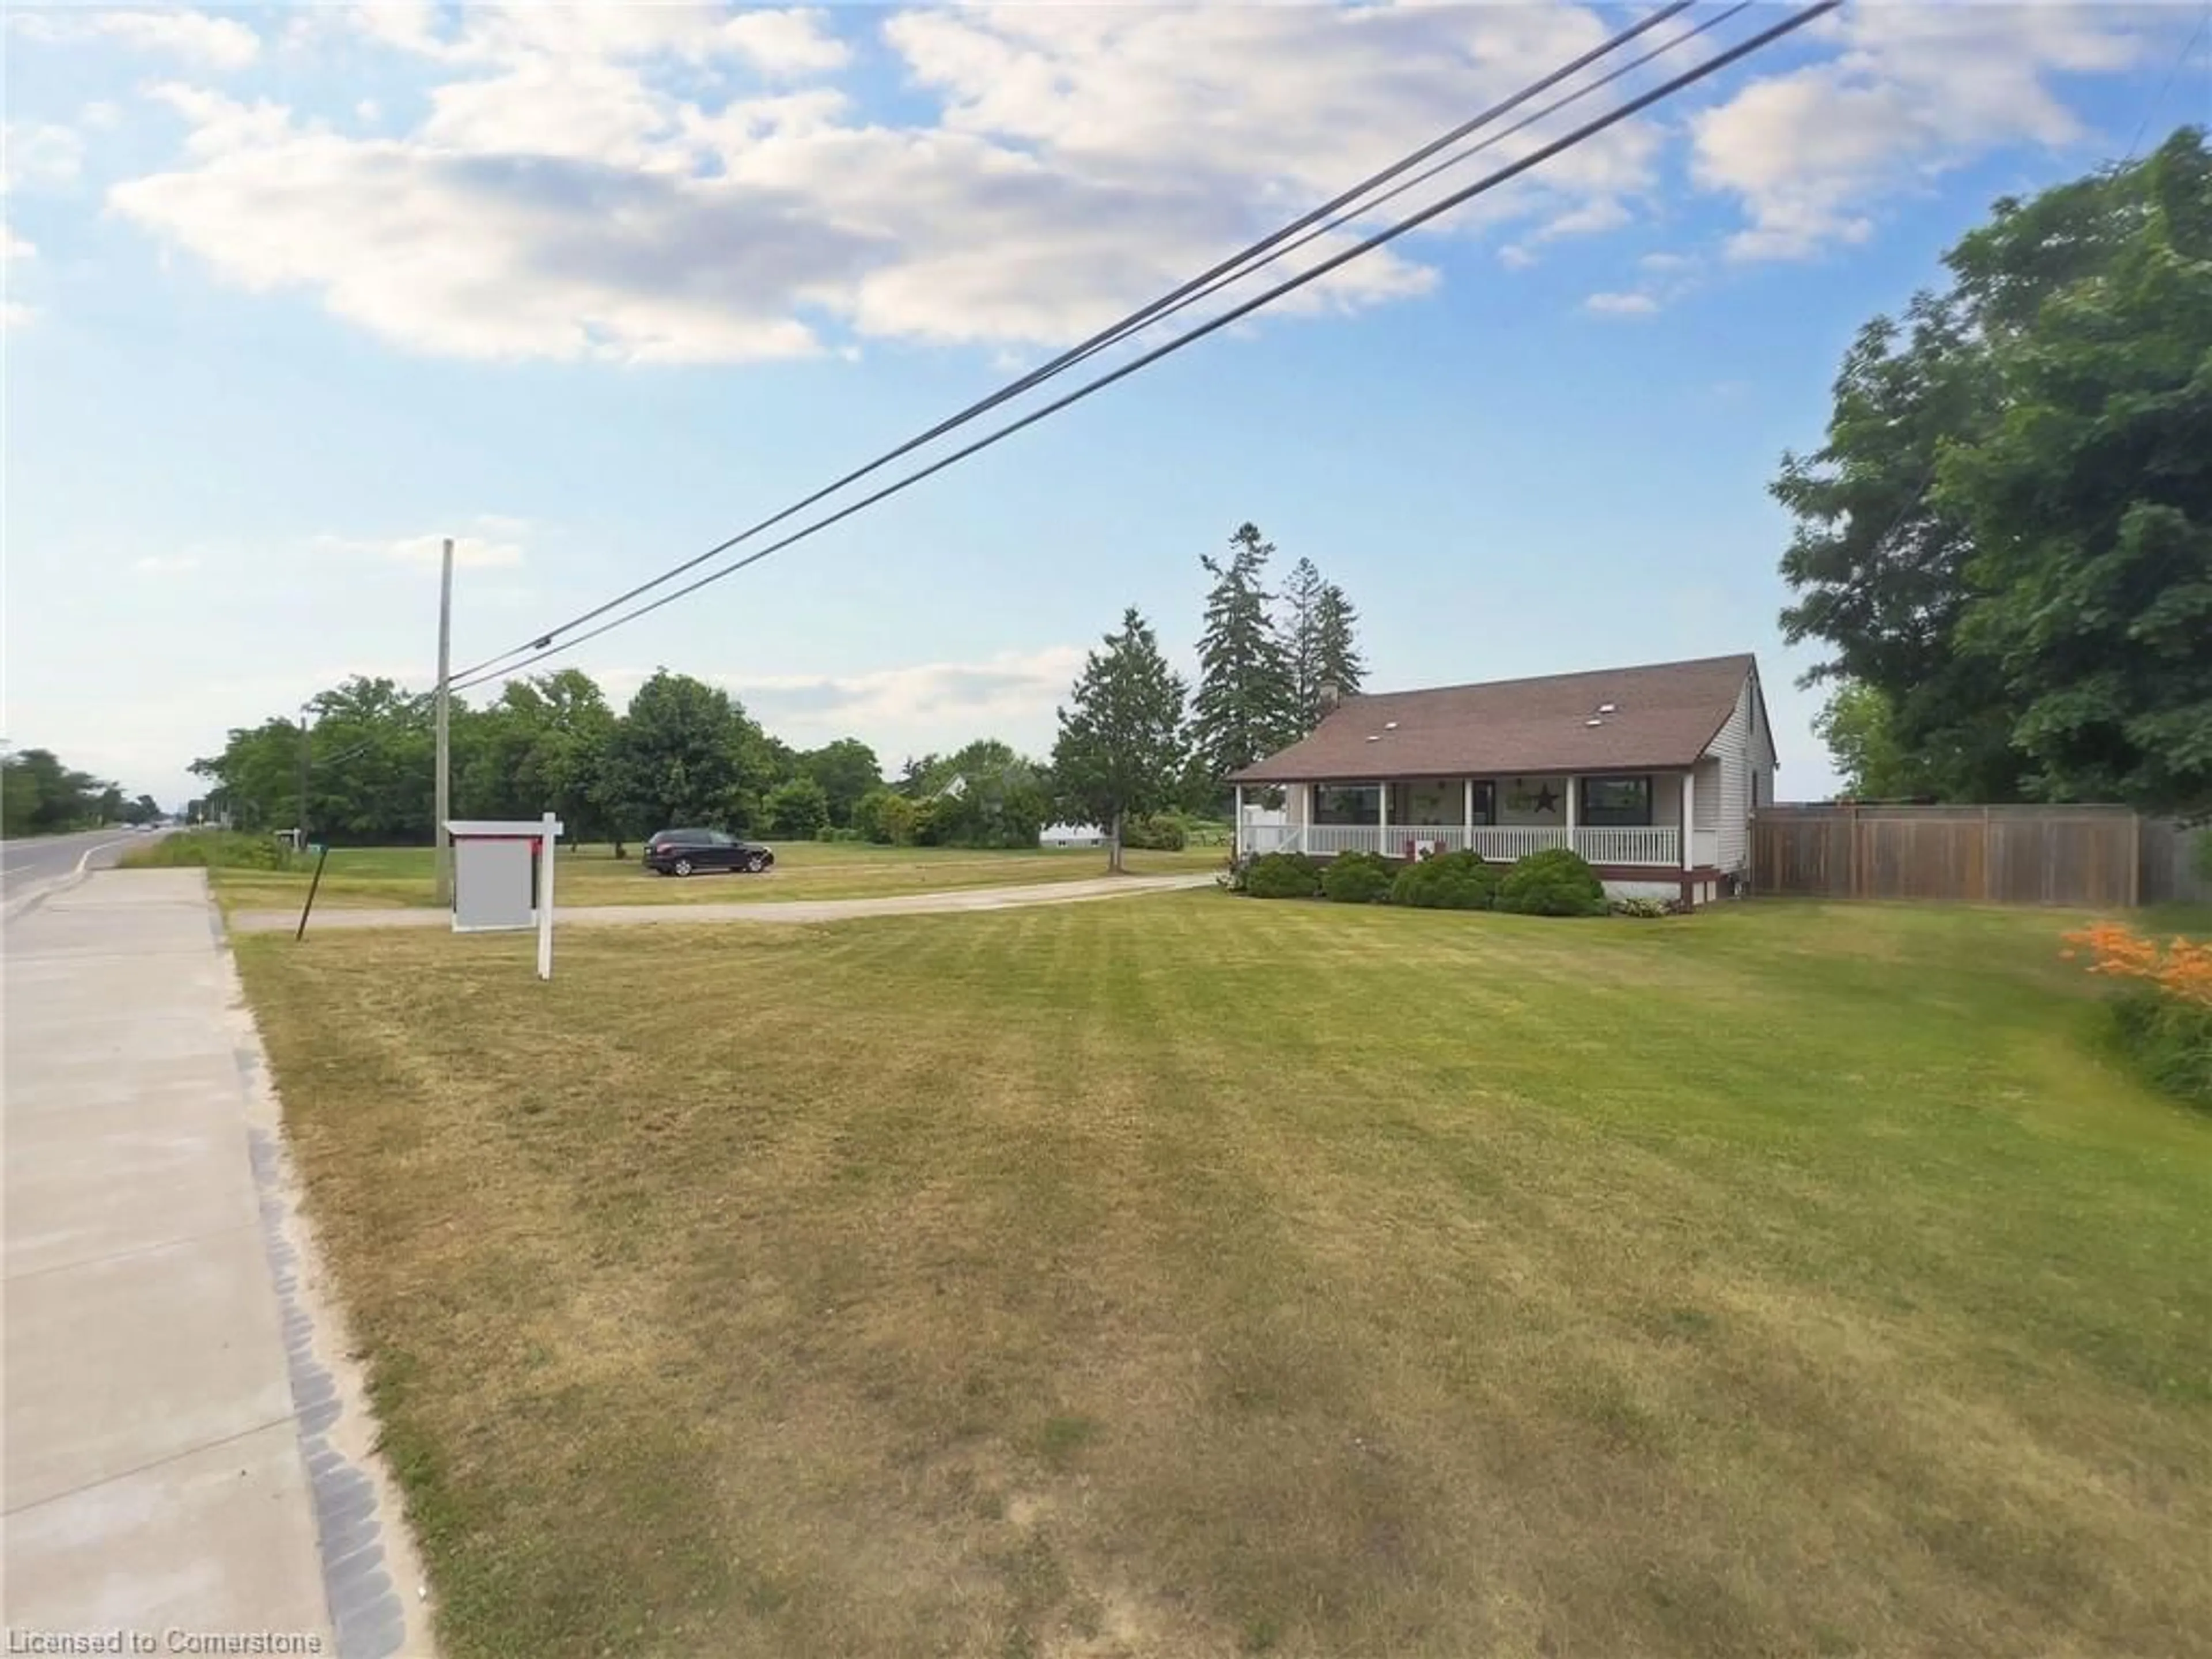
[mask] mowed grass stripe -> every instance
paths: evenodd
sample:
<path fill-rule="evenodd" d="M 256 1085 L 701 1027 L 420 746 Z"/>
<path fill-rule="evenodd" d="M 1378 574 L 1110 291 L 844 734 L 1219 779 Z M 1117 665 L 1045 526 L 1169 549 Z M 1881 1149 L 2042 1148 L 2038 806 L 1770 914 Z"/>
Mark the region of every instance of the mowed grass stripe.
<path fill-rule="evenodd" d="M 543 986 L 510 941 L 391 936 L 240 945 L 313 1193 L 432 1560 L 447 1650 L 470 1654 L 2189 1653 L 2212 1618 L 2200 1547 L 2212 1523 L 2212 1126 L 2130 1085 L 2087 1043 L 2090 988 L 2053 957 L 2063 918 L 1989 912 L 1754 904 L 1668 923 L 1566 922 L 1237 902 L 1208 891 L 1094 905 L 656 938 L 578 933 Z"/>

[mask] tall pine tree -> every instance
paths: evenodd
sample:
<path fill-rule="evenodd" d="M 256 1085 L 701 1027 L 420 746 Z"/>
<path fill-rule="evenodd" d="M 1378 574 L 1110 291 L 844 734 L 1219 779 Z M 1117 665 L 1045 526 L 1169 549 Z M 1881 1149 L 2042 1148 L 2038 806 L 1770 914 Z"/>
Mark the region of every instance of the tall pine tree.
<path fill-rule="evenodd" d="M 1058 709 L 1059 732 L 1052 762 L 1054 780 L 1072 817 L 1099 824 L 1109 833 L 1109 870 L 1122 870 L 1122 835 L 1128 817 L 1165 808 L 1176 796 L 1187 759 L 1184 740 L 1186 686 L 1162 657 L 1153 631 L 1133 606 L 1125 612 L 1121 633 L 1106 635 L 1103 652 L 1089 652 L 1084 672 L 1071 690 L 1070 705 Z"/>
<path fill-rule="evenodd" d="M 1289 574 L 1281 598 L 1285 615 L 1281 631 L 1291 661 L 1298 732 L 1310 732 L 1319 718 L 1319 626 L 1324 581 L 1310 558 L 1301 557 Z"/>
<path fill-rule="evenodd" d="M 1358 614 L 1340 587 L 1333 583 L 1323 585 L 1317 605 L 1316 653 L 1317 685 L 1332 684 L 1340 696 L 1349 697 L 1361 690 L 1365 665 L 1356 641 Z"/>
<path fill-rule="evenodd" d="M 1193 733 L 1200 760 L 1217 782 L 1276 751 L 1300 733 L 1297 694 L 1291 653 L 1274 627 L 1269 612 L 1273 597 L 1263 586 L 1267 564 L 1275 550 L 1249 521 L 1232 535 L 1226 562 L 1202 555 L 1201 564 L 1215 582 L 1208 595 L 1199 650 L 1200 677 L 1194 701 Z"/>

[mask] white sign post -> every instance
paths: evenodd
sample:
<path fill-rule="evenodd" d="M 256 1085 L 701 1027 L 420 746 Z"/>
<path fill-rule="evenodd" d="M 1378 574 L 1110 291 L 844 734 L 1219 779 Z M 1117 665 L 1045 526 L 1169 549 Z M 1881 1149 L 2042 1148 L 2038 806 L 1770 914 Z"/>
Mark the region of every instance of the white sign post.
<path fill-rule="evenodd" d="M 560 827 L 553 813 L 548 811 L 542 817 L 544 832 L 539 841 L 539 862 L 537 908 L 538 939 L 538 976 L 544 981 L 550 980 L 552 969 L 554 878 L 556 867 L 555 848 Z"/>

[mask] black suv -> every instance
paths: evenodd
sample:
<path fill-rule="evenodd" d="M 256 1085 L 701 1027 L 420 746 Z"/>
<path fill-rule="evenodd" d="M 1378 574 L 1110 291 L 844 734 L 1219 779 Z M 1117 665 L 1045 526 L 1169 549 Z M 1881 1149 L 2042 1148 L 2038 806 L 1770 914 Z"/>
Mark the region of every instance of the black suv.
<path fill-rule="evenodd" d="M 687 877 L 697 872 L 716 870 L 756 873 L 772 868 L 775 856 L 769 847 L 711 829 L 675 829 L 657 832 L 646 842 L 641 860 L 645 868 L 653 873 Z"/>

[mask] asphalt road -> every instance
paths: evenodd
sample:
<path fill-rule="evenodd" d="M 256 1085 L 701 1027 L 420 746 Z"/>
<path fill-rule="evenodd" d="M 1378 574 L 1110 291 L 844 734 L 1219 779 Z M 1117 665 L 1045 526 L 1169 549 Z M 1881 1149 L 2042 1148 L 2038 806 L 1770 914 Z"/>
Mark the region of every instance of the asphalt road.
<path fill-rule="evenodd" d="M 0 842 L 0 888 L 11 910 L 19 899 L 27 899 L 34 891 L 74 873 L 82 860 L 95 870 L 112 864 L 125 848 L 155 837 L 118 826 L 81 834 Z"/>

